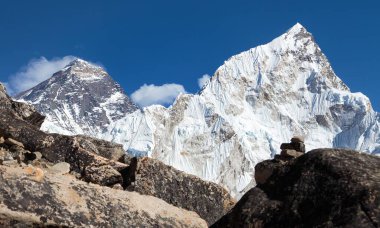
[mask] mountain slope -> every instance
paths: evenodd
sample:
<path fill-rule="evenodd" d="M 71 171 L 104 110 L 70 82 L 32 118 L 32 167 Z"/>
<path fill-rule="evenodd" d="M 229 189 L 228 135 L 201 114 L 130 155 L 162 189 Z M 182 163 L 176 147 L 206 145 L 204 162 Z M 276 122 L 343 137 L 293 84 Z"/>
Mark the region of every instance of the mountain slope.
<path fill-rule="evenodd" d="M 297 24 L 284 34 L 269 43 L 249 50 L 232 57 L 219 67 L 211 79 L 197 95 L 181 94 L 172 106 L 168 108 L 156 105 L 145 108 L 141 111 L 129 112 L 107 125 L 95 134 L 90 131 L 83 133 L 124 144 L 125 149 L 134 154 L 147 155 L 160 160 L 181 170 L 221 184 L 230 190 L 232 194 L 238 198 L 255 185 L 254 176 L 254 166 L 260 161 L 268 159 L 278 153 L 280 144 L 296 134 L 305 136 L 307 149 L 326 147 L 345 147 L 372 153 L 380 153 L 380 143 L 379 114 L 374 111 L 368 98 L 360 93 L 351 93 L 348 87 L 335 74 L 326 58 L 310 33 L 301 24 Z M 64 110 L 52 110 L 40 109 L 49 99 L 36 99 L 32 102 L 37 105 L 37 109 L 52 119 L 55 111 L 64 114 Z M 60 130 L 48 124 L 43 125 L 44 130 L 60 132 L 62 128 L 74 134 L 81 132 L 64 127 L 66 121 L 60 120 L 58 125 L 62 126 Z M 83 125 L 95 128 L 103 125 L 89 120 Z M 29 96 L 38 92 L 48 94 L 47 88 L 39 89 L 34 88 Z M 21 96 L 25 100 L 31 100 L 25 96 Z"/>

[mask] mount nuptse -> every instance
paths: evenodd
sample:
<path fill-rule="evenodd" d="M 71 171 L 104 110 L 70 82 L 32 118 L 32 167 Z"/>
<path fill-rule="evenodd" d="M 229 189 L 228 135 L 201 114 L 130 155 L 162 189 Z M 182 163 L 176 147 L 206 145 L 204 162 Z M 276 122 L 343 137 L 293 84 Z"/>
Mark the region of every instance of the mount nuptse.
<path fill-rule="evenodd" d="M 47 117 L 41 128 L 46 131 L 67 134 L 84 134 L 124 144 L 124 149 L 133 154 L 146 155 L 160 160 L 179 169 L 225 186 L 237 199 L 254 185 L 254 166 L 259 162 L 275 155 L 281 143 L 286 141 L 294 135 L 305 135 L 307 150 L 324 147 L 345 147 L 376 154 L 380 153 L 380 115 L 374 111 L 368 98 L 360 93 L 352 93 L 349 89 L 333 71 L 329 62 L 308 31 L 301 24 L 297 24 L 284 34 L 267 44 L 248 50 L 230 58 L 216 71 L 214 75 L 198 94 L 180 94 L 171 107 L 167 108 L 159 105 L 155 105 L 140 109 L 130 101 L 118 84 L 116 84 L 102 68 L 90 64 L 82 60 L 76 60 L 44 82 L 21 94 L 17 98 L 31 103 Z"/>

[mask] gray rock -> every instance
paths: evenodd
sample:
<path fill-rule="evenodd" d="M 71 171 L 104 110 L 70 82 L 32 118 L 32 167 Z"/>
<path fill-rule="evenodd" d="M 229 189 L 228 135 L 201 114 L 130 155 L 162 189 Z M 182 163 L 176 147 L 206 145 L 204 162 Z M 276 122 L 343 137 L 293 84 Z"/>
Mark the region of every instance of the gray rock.
<path fill-rule="evenodd" d="M 300 156 L 304 155 L 304 153 L 299 152 L 295 150 L 287 149 L 283 150 L 282 150 L 280 155 L 285 157 L 289 157 L 296 158 Z"/>
<path fill-rule="evenodd" d="M 267 160 L 259 163 L 255 166 L 255 179 L 257 184 L 264 184 L 269 178 L 278 167 L 283 165 L 285 162 L 281 159 L 275 159 L 271 160 Z"/>
<path fill-rule="evenodd" d="M 0 83 L 0 99 L 7 99 L 8 97 L 7 92 L 6 94 L 6 89 L 4 85 Z"/>
<path fill-rule="evenodd" d="M 124 190 L 121 184 L 118 183 L 118 184 L 113 185 L 112 188 L 118 190 Z"/>
<path fill-rule="evenodd" d="M 24 148 L 24 145 L 20 142 L 11 138 L 6 138 L 8 139 L 5 139 L 4 143 L 10 146 L 15 146 L 19 148 Z"/>
<path fill-rule="evenodd" d="M 296 150 L 296 151 L 305 153 L 305 147 L 304 143 L 300 142 L 293 142 L 289 143 L 282 143 L 280 147 L 281 150 L 289 149 L 292 150 Z"/>
<path fill-rule="evenodd" d="M 128 191 L 137 191 L 142 194 L 150 195 L 164 200 L 172 205 L 196 212 L 211 225 L 214 222 L 230 210 L 235 203 L 235 201 L 224 188 L 214 183 L 205 181 L 195 176 L 185 173 L 154 159 L 144 157 L 142 158 L 133 158 L 129 168 L 123 174 L 125 179 L 130 180 L 125 183 Z"/>
<path fill-rule="evenodd" d="M 35 155 L 37 160 L 39 160 L 43 157 L 42 156 L 41 152 L 33 152 Z"/>
<path fill-rule="evenodd" d="M 293 136 L 291 140 L 291 142 L 295 143 L 299 143 L 300 142 L 304 143 L 304 137 L 302 136 Z"/>
<path fill-rule="evenodd" d="M 4 160 L 8 153 L 6 150 L 0 147 L 0 159 L 3 159 Z"/>
<path fill-rule="evenodd" d="M 7 161 L 14 160 L 11 153 L 8 151 L 2 148 L 0 148 L 0 157 L 5 161 Z"/>
<path fill-rule="evenodd" d="M 57 174 L 66 174 L 70 172 L 70 164 L 65 162 L 61 162 L 54 165 L 55 166 L 50 167 L 50 171 Z"/>
<path fill-rule="evenodd" d="M 19 164 L 20 163 L 16 160 L 4 160 L 2 163 L 2 165 L 7 166 L 18 166 Z"/>
<path fill-rule="evenodd" d="M 268 179 L 246 193 L 231 211 L 211 227 L 378 227 L 380 223 L 380 157 L 359 153 L 355 151 L 339 149 L 316 149 L 300 157 L 284 163 L 276 163 L 276 161 L 264 161 L 260 166 L 271 166 L 273 172 Z"/>
<path fill-rule="evenodd" d="M 90 166 L 86 167 L 85 170 L 86 175 L 85 176 L 85 180 L 89 182 L 105 186 L 112 186 L 116 184 L 121 184 L 123 183 L 123 179 L 121 174 L 110 166 L 106 165 L 107 166 L 102 166 L 98 167 Z"/>
<path fill-rule="evenodd" d="M 0 227 L 207 227 L 206 222 L 200 218 L 196 213 L 175 207 L 155 197 L 142 195 L 134 192 L 128 192 L 86 183 L 78 180 L 70 175 L 58 175 L 33 167 L 12 167 L 0 166 Z"/>
<path fill-rule="evenodd" d="M 77 141 L 80 147 L 86 150 L 97 154 L 103 157 L 117 161 L 121 161 L 121 160 L 125 154 L 125 152 L 122 145 L 99 139 L 92 138 L 87 136 L 78 135 L 74 137 Z"/>
<path fill-rule="evenodd" d="M 300 142 L 292 142 L 292 143 L 294 150 L 298 151 L 299 152 L 305 153 L 306 152 L 305 145 L 304 143 Z"/>
<path fill-rule="evenodd" d="M 282 143 L 280 146 L 281 151 L 282 150 L 287 149 L 294 149 L 293 144 L 291 143 Z"/>

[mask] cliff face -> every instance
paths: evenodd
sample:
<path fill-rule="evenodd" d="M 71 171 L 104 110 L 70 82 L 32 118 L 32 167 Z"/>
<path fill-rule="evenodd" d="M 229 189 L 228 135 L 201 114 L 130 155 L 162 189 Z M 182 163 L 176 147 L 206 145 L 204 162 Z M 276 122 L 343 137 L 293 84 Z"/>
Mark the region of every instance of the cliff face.
<path fill-rule="evenodd" d="M 257 227 L 331 227 L 335 226 L 348 227 L 378 227 L 380 223 L 380 157 L 359 153 L 355 151 L 339 149 L 316 149 L 296 159 L 286 162 L 276 160 L 268 160 L 259 164 L 261 170 L 271 170 L 271 175 L 264 181 L 246 193 L 231 211 L 211 227 L 244 227 L 248 226 Z"/>

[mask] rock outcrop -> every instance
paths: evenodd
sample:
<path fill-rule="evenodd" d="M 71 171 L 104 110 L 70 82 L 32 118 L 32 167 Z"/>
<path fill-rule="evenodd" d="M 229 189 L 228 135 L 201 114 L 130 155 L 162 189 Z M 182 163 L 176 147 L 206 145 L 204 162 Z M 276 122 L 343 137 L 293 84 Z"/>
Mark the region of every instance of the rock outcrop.
<path fill-rule="evenodd" d="M 141 195 L 137 193 L 124 191 L 87 183 L 77 180 L 74 176 L 58 174 L 47 169 L 28 166 L 24 167 L 16 166 L 0 166 L 0 227 L 207 227 L 206 222 L 200 218 L 196 213 L 175 207 L 155 197 Z"/>
<path fill-rule="evenodd" d="M 258 165 L 271 167 L 273 171 L 265 182 L 259 184 L 247 192 L 230 212 L 211 227 L 336 227 L 379 227 L 380 223 L 380 157 L 359 153 L 355 151 L 340 149 L 317 149 L 290 161 L 281 163 L 278 159 L 264 161 Z"/>
<path fill-rule="evenodd" d="M 211 225 L 228 212 L 236 202 L 225 189 L 214 183 L 205 181 L 193 175 L 187 174 L 172 167 L 168 166 L 157 160 L 146 157 L 142 158 L 133 158 L 130 164 L 130 168 L 127 175 L 129 180 L 127 184 L 127 190 L 138 192 L 142 194 L 154 196 L 164 200 L 173 205 L 192 211 L 196 212 Z"/>
<path fill-rule="evenodd" d="M 11 112 L 15 118 L 23 120 L 39 128 L 41 126 L 45 119 L 45 117 L 36 111 L 36 109 L 32 106 L 25 103 L 13 101 L 10 97 L 6 92 L 5 88 L 0 82 L 0 113 L 7 113 Z"/>

